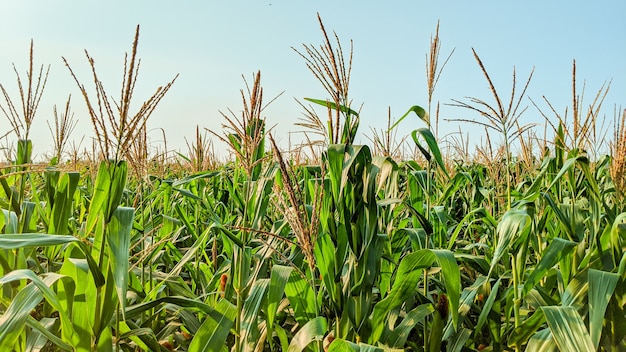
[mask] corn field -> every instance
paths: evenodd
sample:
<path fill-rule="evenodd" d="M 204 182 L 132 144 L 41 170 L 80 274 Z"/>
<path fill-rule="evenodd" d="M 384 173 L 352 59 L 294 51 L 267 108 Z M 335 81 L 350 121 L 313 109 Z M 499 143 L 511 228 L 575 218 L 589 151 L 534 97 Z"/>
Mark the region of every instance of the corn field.
<path fill-rule="evenodd" d="M 139 63 L 136 59 L 139 28 L 126 63 L 119 101 L 111 97 L 100 83 L 92 59 L 87 55 L 93 77 L 77 77 L 71 67 L 80 64 L 65 62 L 84 99 L 97 136 L 91 155 L 64 158 L 73 124 L 69 98 L 64 112 L 54 116 L 55 152 L 47 163 L 32 162 L 34 144 L 28 135 L 47 77 L 46 67 L 34 68 L 32 44 L 29 74 L 20 89 L 21 99 L 12 99 L 6 89 L 0 105 L 18 139 L 0 167 L 0 351 L 626 351 L 626 149 L 625 110 L 617 113 L 614 136 L 606 156 L 589 153 L 596 146 L 592 133 L 603 92 L 586 113 L 577 98 L 574 78 L 573 123 L 557 115 L 551 123 L 555 137 L 532 148 L 532 125 L 520 125 L 523 90 L 509 102 L 502 102 L 477 52 L 473 53 L 496 99 L 496 107 L 474 98 L 454 103 L 462 109 L 479 113 L 483 120 L 469 121 L 503 137 L 503 146 L 484 147 L 474 156 L 448 152 L 435 130 L 430 100 L 442 67 L 438 71 L 439 38 L 435 35 L 427 67 L 429 92 L 426 107 L 412 106 L 402 117 L 374 135 L 371 146 L 355 143 L 360 121 L 348 94 L 353 49 L 345 55 L 337 36 L 329 38 L 320 20 L 324 41 L 320 47 L 305 45 L 298 53 L 330 96 L 301 103 L 308 114 L 297 124 L 309 131 L 307 143 L 296 150 L 281 151 L 262 115 L 264 105 L 260 72 L 242 93 L 242 114 L 224 114 L 224 131 L 209 134 L 227 145 L 234 158 L 221 163 L 211 156 L 212 141 L 199 128 L 186 156 L 180 153 L 174 159 L 148 153 L 145 138 L 147 119 L 177 78 L 162 87 L 134 113 L 130 105 Z M 415 153 L 399 155 L 396 133 L 400 124 L 415 126 L 403 142 Z"/>

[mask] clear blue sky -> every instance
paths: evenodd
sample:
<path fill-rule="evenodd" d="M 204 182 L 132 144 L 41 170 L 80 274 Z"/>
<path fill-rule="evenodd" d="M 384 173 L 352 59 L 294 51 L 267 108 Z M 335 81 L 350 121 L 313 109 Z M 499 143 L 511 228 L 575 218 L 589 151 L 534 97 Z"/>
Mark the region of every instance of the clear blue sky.
<path fill-rule="evenodd" d="M 576 58 L 580 88 L 585 79 L 587 105 L 603 82 L 613 79 L 604 110 L 609 120 L 613 118 L 613 106 L 626 106 L 626 1 L 608 1 L 303 1 L 274 0 L 256 1 L 118 1 L 22 0 L 0 2 L 0 80 L 17 102 L 18 96 L 11 64 L 15 63 L 21 74 L 27 69 L 29 41 L 34 39 L 36 64 L 51 64 L 51 73 L 33 130 L 35 153 L 42 154 L 52 149 L 52 141 L 45 120 L 52 120 L 52 105 L 63 106 L 68 94 L 72 93 L 72 107 L 80 121 L 73 137 L 92 136 L 92 129 L 79 92 L 60 58 L 65 56 L 84 83 L 91 83 L 84 48 L 95 58 L 98 71 L 110 93 L 119 91 L 124 53 L 130 51 L 135 25 L 141 24 L 139 49 L 142 65 L 135 99 L 137 104 L 179 72 L 180 76 L 149 122 L 150 129 L 165 128 L 169 147 L 186 151 L 184 138 L 193 139 L 196 125 L 219 131 L 223 121 L 218 111 L 239 110 L 241 105 L 239 91 L 244 85 L 241 74 L 251 80 L 253 72 L 261 69 L 265 100 L 285 91 L 284 95 L 264 111 L 284 146 L 302 111 L 293 98 L 327 98 L 324 91 L 291 47 L 301 48 L 303 43 L 319 45 L 323 42 L 315 14 L 320 13 L 327 29 L 336 31 L 347 50 L 350 38 L 354 41 L 354 60 L 351 89 L 355 107 L 363 103 L 360 135 L 385 126 L 388 106 L 392 108 L 392 116 L 399 117 L 412 105 L 426 105 L 425 61 L 430 38 L 439 19 L 443 58 L 455 47 L 455 52 L 443 73 L 434 98 L 443 104 L 470 96 L 492 101 L 488 87 L 471 53 L 472 47 L 478 52 L 501 94 L 506 98 L 510 93 L 512 67 L 516 66 L 520 85 L 534 66 L 535 74 L 527 94 L 548 111 L 541 98 L 544 94 L 561 113 L 571 102 L 571 63 Z M 475 118 L 467 110 L 443 105 L 441 118 Z M 536 109 L 530 106 L 521 121 L 544 123 Z M 459 130 L 458 123 L 441 121 L 440 135 Z M 424 126 L 412 118 L 400 124 L 403 132 Z M 463 127 L 463 131 L 472 131 L 471 139 L 477 143 L 484 132 L 479 129 Z M 153 143 L 159 143 L 161 133 L 153 130 L 149 133 Z M 0 123 L 0 135 L 10 128 L 3 116 Z M 522 105 L 531 105 L 526 98 Z"/>

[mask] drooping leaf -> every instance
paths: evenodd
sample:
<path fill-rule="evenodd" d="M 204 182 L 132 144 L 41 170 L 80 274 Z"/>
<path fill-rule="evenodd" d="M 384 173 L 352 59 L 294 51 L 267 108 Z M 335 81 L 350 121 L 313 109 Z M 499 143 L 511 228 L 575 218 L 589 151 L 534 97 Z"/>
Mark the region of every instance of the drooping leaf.
<path fill-rule="evenodd" d="M 504 254 L 509 252 L 511 246 L 515 239 L 522 236 L 530 230 L 530 217 L 525 210 L 515 209 L 510 209 L 503 216 L 497 227 L 498 240 L 492 259 L 488 277 L 490 277 L 494 269 L 497 265 Z"/>
<path fill-rule="evenodd" d="M 526 281 L 523 288 L 523 297 L 542 279 L 543 279 L 548 270 L 558 263 L 561 259 L 564 256 L 570 252 L 576 247 L 576 243 L 571 241 L 565 240 L 557 237 L 552 240 L 548 247 L 543 253 L 541 259 Z"/>
<path fill-rule="evenodd" d="M 574 307 L 544 306 L 542 310 L 545 316 L 547 324 L 551 331 L 556 343 L 561 351 L 579 351 L 583 352 L 595 350 L 593 343 L 585 325 L 582 319 Z"/>
<path fill-rule="evenodd" d="M 308 322 L 303 326 L 300 329 L 294 336 L 289 346 L 288 352 L 300 352 L 304 350 L 309 344 L 315 341 L 321 341 L 328 330 L 327 325 L 326 319 L 323 317 L 316 317 Z"/>
<path fill-rule="evenodd" d="M 344 113 L 356 116 L 360 115 L 357 112 L 353 110 L 348 107 L 341 105 L 339 105 L 339 107 L 333 102 L 326 100 L 307 98 L 305 97 L 304 99 L 311 102 L 322 106 L 327 107 L 333 110 L 338 110 Z"/>
<path fill-rule="evenodd" d="M 397 125 L 401 122 L 412 112 L 413 112 L 423 121 L 430 127 L 430 123 L 428 114 L 425 109 L 417 105 L 413 105 L 415 106 L 410 107 L 406 113 L 402 116 L 391 126 L 387 132 L 391 131 L 392 130 L 397 127 Z"/>
<path fill-rule="evenodd" d="M 437 140 L 433 134 L 429 129 L 425 128 L 421 128 L 412 132 L 412 137 L 417 146 L 422 150 L 425 150 L 421 145 L 418 137 L 418 133 L 425 140 L 431 153 L 440 169 L 449 180 L 450 177 L 444 163 L 440 150 L 438 146 Z"/>
<path fill-rule="evenodd" d="M 400 264 L 390 293 L 382 300 L 377 303 L 374 307 L 371 320 L 372 332 L 370 339 L 371 343 L 378 340 L 383 333 L 386 319 L 389 312 L 404 303 L 408 298 L 414 294 L 421 276 L 423 269 L 430 267 L 437 258 L 431 250 L 425 249 L 411 253 L 404 257 Z"/>
<path fill-rule="evenodd" d="M 60 302 L 57 296 L 49 287 L 59 280 L 65 280 L 69 281 L 68 287 L 73 294 L 73 286 L 70 278 L 54 273 L 49 273 L 42 279 L 30 270 L 24 269 L 12 271 L 0 278 L 0 286 L 16 281 L 26 279 L 32 281 L 17 293 L 4 313 L 0 318 L 0 350 L 11 351 L 14 344 L 21 333 L 32 311 L 45 296 L 47 302 L 58 312 L 60 317 L 63 336 L 68 341 L 74 333 L 72 324 L 69 317 Z"/>
<path fill-rule="evenodd" d="M 226 300 L 221 300 L 216 306 L 214 311 L 207 317 L 193 338 L 189 346 L 189 351 L 210 352 L 221 352 L 224 346 L 233 324 L 237 313 L 236 307 Z"/>
<path fill-rule="evenodd" d="M 430 303 L 420 305 L 408 312 L 400 324 L 393 329 L 387 341 L 387 345 L 397 348 L 401 348 L 405 345 L 410 333 L 416 326 L 418 324 L 424 320 L 424 318 L 434 312 L 434 306 Z"/>

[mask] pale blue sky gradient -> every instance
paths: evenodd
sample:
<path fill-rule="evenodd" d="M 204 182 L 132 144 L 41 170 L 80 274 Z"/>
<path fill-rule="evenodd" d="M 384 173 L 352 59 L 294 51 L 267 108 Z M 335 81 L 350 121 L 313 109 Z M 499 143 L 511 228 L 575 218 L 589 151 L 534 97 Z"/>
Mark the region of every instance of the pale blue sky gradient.
<path fill-rule="evenodd" d="M 571 68 L 573 58 L 577 63 L 579 87 L 586 81 L 586 105 L 605 81 L 613 80 L 604 111 L 612 121 L 614 105 L 623 106 L 626 95 L 626 9 L 625 1 L 321 1 L 118 1 L 22 0 L 0 2 L 0 82 L 18 99 L 12 62 L 22 74 L 27 70 L 29 41 L 34 39 L 36 64 L 51 64 L 50 76 L 33 130 L 35 154 L 42 154 L 52 149 L 52 140 L 45 120 L 52 120 L 52 105 L 64 106 L 68 94 L 72 93 L 72 107 L 80 121 L 73 139 L 93 135 L 82 97 L 61 60 L 63 55 L 86 84 L 90 79 L 84 48 L 96 59 L 97 70 L 110 92 L 119 92 L 124 54 L 130 50 L 136 24 L 141 24 L 139 51 L 142 63 L 135 99 L 137 104 L 179 73 L 178 79 L 149 122 L 151 141 L 156 144 L 162 139 L 157 127 L 166 130 L 168 148 L 186 151 L 184 138 L 193 139 L 196 126 L 220 131 L 223 120 L 218 111 L 239 110 L 241 106 L 239 90 L 244 87 L 242 73 L 251 81 L 253 72 L 261 69 L 265 100 L 285 91 L 283 95 L 264 112 L 284 147 L 288 141 L 288 131 L 299 130 L 293 125 L 302 115 L 302 110 L 293 98 L 327 98 L 324 91 L 291 47 L 302 48 L 302 43 L 319 45 L 323 42 L 315 14 L 319 12 L 328 31 L 336 31 L 347 52 L 350 38 L 355 42 L 351 92 L 355 108 L 362 104 L 360 140 L 374 128 L 385 127 L 388 105 L 394 117 L 400 117 L 411 105 L 427 105 L 425 63 L 431 36 L 439 19 L 443 60 L 452 49 L 457 48 L 441 77 L 434 99 L 444 104 L 470 96 L 493 102 L 487 85 L 471 53 L 471 47 L 477 51 L 503 97 L 510 95 L 512 67 L 516 67 L 520 85 L 534 66 L 536 72 L 526 95 L 549 111 L 542 99 L 544 94 L 561 113 L 571 102 Z M 442 105 L 441 118 L 476 118 L 468 110 Z M 527 98 L 521 103 L 529 106 L 521 121 L 543 123 L 543 119 Z M 459 131 L 458 123 L 440 121 L 440 135 Z M 423 125 L 414 118 L 401 123 L 402 132 L 408 132 Z M 482 130 L 465 126 L 463 132 L 472 131 L 471 140 L 477 144 L 484 134 Z M 0 120 L 0 136 L 10 128 L 3 116 Z"/>

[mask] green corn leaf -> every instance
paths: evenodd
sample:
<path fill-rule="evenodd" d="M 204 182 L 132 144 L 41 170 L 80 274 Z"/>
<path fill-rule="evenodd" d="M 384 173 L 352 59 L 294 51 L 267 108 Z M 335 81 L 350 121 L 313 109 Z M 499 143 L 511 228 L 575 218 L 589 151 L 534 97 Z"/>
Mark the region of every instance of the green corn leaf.
<path fill-rule="evenodd" d="M 426 128 L 421 128 L 412 132 L 412 137 L 414 141 L 422 151 L 423 149 L 419 141 L 418 134 L 425 140 L 433 157 L 434 157 L 437 164 L 446 177 L 449 179 L 450 177 L 447 171 L 436 139 L 430 130 Z"/>
<path fill-rule="evenodd" d="M 595 350 L 592 340 L 582 319 L 574 307 L 568 307 L 546 306 L 541 308 L 545 316 L 548 325 L 557 345 L 561 351 L 577 351 L 586 352 Z"/>
<path fill-rule="evenodd" d="M 213 227 L 213 223 L 212 225 L 205 229 L 203 233 L 199 236 L 197 238 L 193 245 L 192 245 L 178 261 L 177 263 L 168 273 L 161 281 L 164 282 L 168 280 L 172 277 L 179 276 L 184 266 L 188 264 L 193 258 L 197 256 L 197 252 L 201 249 L 205 248 L 207 240 L 210 234 Z"/>
<path fill-rule="evenodd" d="M 452 318 L 454 329 L 456 330 L 458 326 L 459 306 L 461 283 L 460 271 L 459 266 L 454 256 L 454 253 L 448 250 L 432 250 L 432 251 L 436 257 L 437 261 L 442 269 L 442 273 L 445 283 L 446 293 L 448 297 L 450 308 L 449 310 L 452 314 Z"/>
<path fill-rule="evenodd" d="M 423 322 L 423 319 L 434 312 L 434 306 L 430 303 L 420 305 L 408 312 L 400 324 L 393 329 L 386 342 L 387 345 L 397 348 L 402 348 L 405 344 L 411 331 L 419 324 Z"/>
<path fill-rule="evenodd" d="M 124 314 L 126 305 L 126 295 L 128 284 L 129 256 L 130 239 L 134 218 L 134 208 L 124 207 L 119 207 L 113 214 L 111 221 L 108 226 L 107 237 L 111 269 L 117 293 L 119 303 L 122 310 L 122 314 Z"/>
<path fill-rule="evenodd" d="M 359 352 L 360 350 L 358 345 L 352 342 L 344 340 L 345 339 L 334 339 L 330 345 L 328 347 L 328 352 Z"/>
<path fill-rule="evenodd" d="M 509 209 L 503 216 L 497 227 L 498 239 L 497 243 L 491 263 L 488 277 L 490 277 L 494 269 L 504 254 L 509 252 L 509 250 L 515 239 L 522 237 L 530 230 L 530 226 L 531 222 L 530 217 L 525 210 L 515 209 Z"/>
<path fill-rule="evenodd" d="M 314 318 L 317 314 L 316 309 L 316 300 L 315 293 L 308 280 L 304 278 L 296 271 L 293 270 L 285 287 L 285 292 L 294 311 L 294 317 L 297 322 L 302 325 Z"/>
<path fill-rule="evenodd" d="M 43 298 L 40 292 L 34 284 L 29 284 L 20 290 L 2 316 L 0 316 L 0 350 L 7 351 L 12 351 L 14 345 L 22 331 L 31 312 L 39 303 Z"/>
<path fill-rule="evenodd" d="M 270 278 L 270 285 L 267 297 L 267 321 L 268 328 L 272 329 L 273 328 L 277 312 L 278 306 L 284 294 L 286 285 L 293 270 L 293 268 L 288 266 L 274 265 L 272 268 Z"/>
<path fill-rule="evenodd" d="M 84 236 L 87 237 L 94 229 L 98 218 L 102 209 L 105 207 L 111 185 L 111 176 L 109 172 L 109 165 L 106 161 L 102 161 L 100 164 L 94 187 L 94 192 L 91 199 L 86 223 Z"/>
<path fill-rule="evenodd" d="M 235 319 L 237 312 L 236 307 L 226 300 L 221 300 L 216 306 L 214 311 L 208 316 L 199 328 L 189 346 L 189 351 L 208 352 L 221 352 L 224 347 L 225 343 Z"/>
<path fill-rule="evenodd" d="M 109 222 L 114 212 L 120 204 L 126 182 L 128 167 L 126 161 L 102 161 L 99 166 L 93 195 L 91 200 L 85 228 L 85 236 L 88 236 L 93 231 L 100 216 L 103 215 L 106 222 Z M 100 241 L 96 238 L 94 246 Z"/>
<path fill-rule="evenodd" d="M 339 105 L 338 109 L 337 106 L 334 102 L 327 101 L 329 100 L 324 100 L 309 98 L 303 98 L 306 100 L 313 103 L 329 108 L 333 110 L 338 110 L 344 113 L 351 115 L 358 116 L 359 114 L 355 111 L 343 105 Z"/>
<path fill-rule="evenodd" d="M 0 228 L 4 227 L 4 234 L 13 234 L 18 233 L 19 220 L 17 215 L 18 213 L 4 209 L 0 209 L 2 214 L 0 216 L 2 219 L 1 223 L 2 227 Z"/>
<path fill-rule="evenodd" d="M 54 197 L 54 203 L 52 207 L 52 218 L 49 224 L 48 232 L 50 233 L 67 234 L 68 228 L 68 221 L 72 208 L 72 203 L 76 189 L 80 180 L 80 173 L 76 172 L 69 173 L 65 173 L 60 179 L 57 184 Z"/>
<path fill-rule="evenodd" d="M 555 352 L 559 350 L 552 336 L 552 334 L 549 328 L 546 328 L 535 333 L 528 341 L 526 348 L 526 352 Z"/>
<path fill-rule="evenodd" d="M 490 293 L 484 305 L 481 310 L 475 329 L 475 334 L 480 334 L 480 331 L 483 325 L 486 321 L 489 314 L 498 295 L 498 291 L 501 283 L 501 278 L 498 279 L 492 288 Z"/>
<path fill-rule="evenodd" d="M 538 334 L 537 330 L 545 325 L 545 317 L 542 310 L 538 310 L 533 314 L 529 317 L 524 320 L 521 326 L 515 328 L 513 332 L 509 338 L 508 343 L 511 348 L 515 346 L 520 347 L 526 344 L 530 339 Z"/>
<path fill-rule="evenodd" d="M 112 330 L 110 326 L 107 326 L 102 329 L 102 331 L 98 336 L 98 343 L 96 349 L 99 352 L 113 352 L 113 341 Z"/>
<path fill-rule="evenodd" d="M 315 341 L 321 341 L 328 330 L 327 329 L 327 323 L 325 317 L 316 317 L 305 324 L 294 336 L 289 346 L 288 352 L 300 352 L 304 350 L 309 344 Z"/>
<path fill-rule="evenodd" d="M 96 287 L 100 287 L 104 285 L 106 281 L 102 272 L 97 263 L 91 254 L 91 246 L 83 242 L 76 242 L 77 246 L 85 257 L 85 259 L 88 265 L 89 270 L 93 276 Z"/>
<path fill-rule="evenodd" d="M 416 217 L 422 228 L 427 235 L 431 235 L 433 232 L 433 227 L 428 219 L 422 214 L 414 208 L 407 202 L 404 202 L 405 205 L 412 215 Z"/>
<path fill-rule="evenodd" d="M 575 230 L 573 229 L 569 220 L 565 214 L 561 210 L 548 193 L 542 193 L 542 195 L 546 200 L 551 208 L 554 212 L 557 218 L 570 239 L 572 240 L 576 238 Z"/>
<path fill-rule="evenodd" d="M 398 307 L 414 294 L 421 276 L 423 269 L 430 267 L 437 258 L 431 250 L 425 249 L 411 253 L 404 257 L 400 263 L 391 291 L 385 298 L 377 303 L 374 307 L 371 320 L 372 331 L 369 342 L 372 343 L 376 341 L 382 336 L 385 325 L 384 323 L 390 311 Z"/>
<path fill-rule="evenodd" d="M 594 350 L 598 348 L 602 332 L 605 313 L 607 307 L 619 280 L 619 275 L 617 274 L 593 269 L 589 269 L 588 277 L 589 285 L 588 293 L 589 313 L 589 319 L 590 335 L 594 348 Z"/>
<path fill-rule="evenodd" d="M 472 330 L 465 328 L 461 328 L 458 332 L 452 335 L 449 342 L 447 346 L 447 351 L 452 352 L 461 352 L 467 341 L 471 337 Z"/>
<path fill-rule="evenodd" d="M 0 234 L 0 249 L 14 249 L 32 247 L 42 247 L 60 245 L 69 243 L 79 241 L 76 237 L 67 235 L 58 235 L 35 233 L 25 233 L 23 234 Z"/>
<path fill-rule="evenodd" d="M 223 175 L 223 171 L 204 171 L 188 176 L 187 176 L 172 183 L 172 187 L 177 187 L 183 185 L 185 185 L 193 181 L 194 181 L 207 178 L 212 178 L 216 176 Z"/>
<path fill-rule="evenodd" d="M 5 215 L 9 215 L 9 211 L 5 209 L 1 209 L 0 214 L 0 234 L 3 234 L 7 232 L 5 231 L 1 231 L 3 230 L 6 223 Z M 17 232 L 15 231 L 10 231 L 13 232 Z"/>
<path fill-rule="evenodd" d="M 542 255 L 540 262 L 535 267 L 535 268 L 526 281 L 523 288 L 523 297 L 543 278 L 550 268 L 554 267 L 562 258 L 573 250 L 576 246 L 575 242 L 570 241 L 559 238 L 554 238 Z"/>
<path fill-rule="evenodd" d="M 549 189 L 551 189 L 563 176 L 563 175 L 575 166 L 577 162 L 589 163 L 588 162 L 588 160 L 586 156 L 582 155 L 578 155 L 578 156 L 571 158 L 567 159 L 563 165 L 559 172 L 554 178 L 548 188 Z"/>
<path fill-rule="evenodd" d="M 4 313 L 0 318 L 0 350 L 9 352 L 21 333 L 32 311 L 45 296 L 47 302 L 58 312 L 61 322 L 61 327 L 64 340 L 69 342 L 74 334 L 73 326 L 68 315 L 64 309 L 56 294 L 49 288 L 56 282 L 60 280 L 66 281 L 66 288 L 68 288 L 70 293 L 73 293 L 73 283 L 69 277 L 53 273 L 46 274 L 42 279 L 30 270 L 23 269 L 13 271 L 0 278 L 0 286 L 16 281 L 23 280 L 28 280 L 32 281 L 17 293 Z"/>
<path fill-rule="evenodd" d="M 338 297 L 339 291 L 339 284 L 336 280 L 339 273 L 336 271 L 341 270 L 341 263 L 336 263 L 336 248 L 329 234 L 325 233 L 317 237 L 314 249 L 314 253 L 317 265 L 320 275 L 332 302 L 337 303 L 339 299 Z"/>
<path fill-rule="evenodd" d="M 222 234 L 224 235 L 236 245 L 240 248 L 244 248 L 244 243 L 237 236 L 224 226 L 220 224 L 215 223 L 211 225 L 216 227 L 215 228 L 219 229 Z"/>
<path fill-rule="evenodd" d="M 32 140 L 28 139 L 19 139 L 17 143 L 16 165 L 28 164 L 32 162 L 31 158 L 32 152 Z"/>
<path fill-rule="evenodd" d="M 265 293 L 270 284 L 270 279 L 257 279 L 254 283 L 246 300 L 243 307 L 240 333 L 242 341 L 247 342 L 248 338 L 252 336 L 256 329 L 258 329 L 257 323 L 258 311 L 265 296 Z"/>
<path fill-rule="evenodd" d="M 396 121 L 387 131 L 388 132 L 392 130 L 397 127 L 397 125 L 401 122 L 412 112 L 413 112 L 423 121 L 430 127 L 430 123 L 428 113 L 421 107 L 417 105 L 413 105 L 415 106 L 410 107 L 407 112 Z"/>
<path fill-rule="evenodd" d="M 342 183 L 342 178 L 344 167 L 343 168 L 346 149 L 346 145 L 342 144 L 335 144 L 328 146 L 327 153 L 328 176 L 331 181 L 331 189 L 332 191 L 331 196 L 334 198 L 335 202 L 338 202 L 340 198 L 340 191 Z"/>
<path fill-rule="evenodd" d="M 343 339 L 334 339 L 328 347 L 328 352 L 383 352 L 385 349 L 378 347 L 361 343 L 357 344 Z"/>
<path fill-rule="evenodd" d="M 119 321 L 120 334 L 118 338 L 121 340 L 128 339 L 136 343 L 138 347 L 144 351 L 162 351 L 164 352 L 168 350 L 160 345 L 152 329 L 148 328 L 140 328 L 135 325 L 132 321 Z"/>
<path fill-rule="evenodd" d="M 169 305 L 187 308 L 207 314 L 212 314 L 214 308 L 207 304 L 197 300 L 178 296 L 167 296 L 130 306 L 126 307 L 126 318 L 129 319 L 136 317 L 162 305 L 169 304 Z"/>
<path fill-rule="evenodd" d="M 19 201 L 19 197 L 16 190 L 11 187 L 7 181 L 7 180 L 0 171 L 0 185 L 4 191 L 6 196 L 6 199 L 10 199 L 11 213 L 17 214 L 16 216 L 21 214 L 21 206 Z M 9 210 L 3 209 L 5 216 L 9 213 Z M 17 232 L 15 231 L 8 231 L 11 232 Z"/>
<path fill-rule="evenodd" d="M 32 316 L 28 316 L 26 323 L 27 326 L 32 329 L 31 334 L 38 335 L 37 337 L 31 336 L 30 333 L 27 339 L 27 343 L 31 343 L 35 344 L 35 339 L 44 340 L 40 347 L 30 346 L 33 347 L 31 350 L 42 349 L 46 342 L 49 341 L 61 349 L 67 351 L 74 351 L 73 347 L 54 334 L 50 331 L 57 319 L 49 318 L 43 318 L 39 321 L 35 320 Z M 27 346 L 27 351 L 29 351 L 29 346 Z"/>
<path fill-rule="evenodd" d="M 280 325 L 276 325 L 275 330 L 275 332 L 279 339 L 280 343 L 280 350 L 283 351 L 287 351 L 289 347 L 289 342 L 286 331 Z"/>

